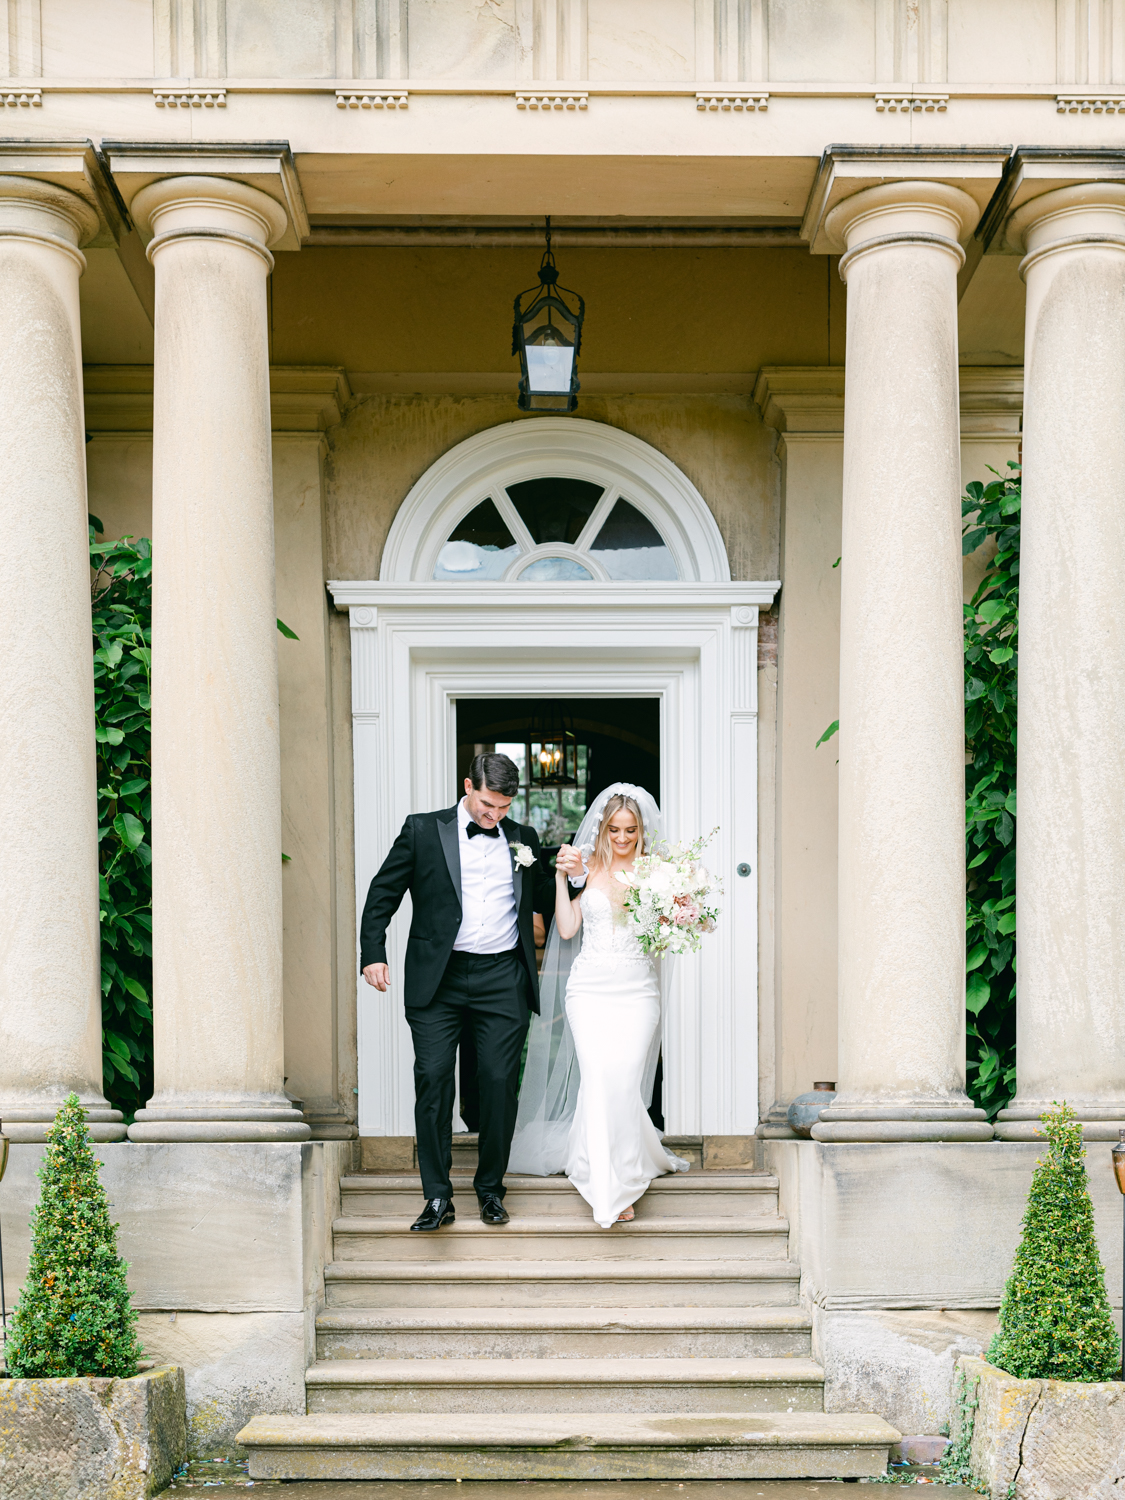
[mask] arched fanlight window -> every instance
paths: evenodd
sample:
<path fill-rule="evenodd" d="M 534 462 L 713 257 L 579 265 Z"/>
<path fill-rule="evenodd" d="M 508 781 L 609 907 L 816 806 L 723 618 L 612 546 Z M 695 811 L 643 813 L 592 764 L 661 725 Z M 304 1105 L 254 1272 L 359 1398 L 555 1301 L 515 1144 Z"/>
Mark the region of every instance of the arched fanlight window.
<path fill-rule="evenodd" d="M 654 522 L 618 488 L 564 476 L 545 476 L 496 486 L 488 497 L 477 502 L 453 527 L 439 553 L 432 577 L 438 581 L 461 582 L 511 580 L 522 583 L 559 582 L 675 580 L 679 576 L 674 556 Z"/>

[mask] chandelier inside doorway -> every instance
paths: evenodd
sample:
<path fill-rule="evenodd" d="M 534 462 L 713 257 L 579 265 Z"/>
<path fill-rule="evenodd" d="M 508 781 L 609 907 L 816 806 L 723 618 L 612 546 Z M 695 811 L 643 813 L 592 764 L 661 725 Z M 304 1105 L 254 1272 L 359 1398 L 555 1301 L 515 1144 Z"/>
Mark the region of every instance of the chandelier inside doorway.
<path fill-rule="evenodd" d="M 578 786 L 578 747 L 572 722 L 555 703 L 542 705 L 533 718 L 527 746 L 528 781 L 538 787 L 574 788 Z"/>

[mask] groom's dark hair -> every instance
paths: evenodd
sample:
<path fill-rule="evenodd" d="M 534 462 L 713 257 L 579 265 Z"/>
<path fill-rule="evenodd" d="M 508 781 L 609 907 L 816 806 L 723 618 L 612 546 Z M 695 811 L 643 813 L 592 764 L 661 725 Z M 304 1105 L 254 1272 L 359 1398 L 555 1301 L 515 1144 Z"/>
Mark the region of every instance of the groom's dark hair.
<path fill-rule="evenodd" d="M 520 776 L 518 766 L 506 755 L 496 752 L 476 755 L 469 766 L 468 775 L 475 790 L 487 789 L 506 797 L 514 797 L 519 790 Z"/>

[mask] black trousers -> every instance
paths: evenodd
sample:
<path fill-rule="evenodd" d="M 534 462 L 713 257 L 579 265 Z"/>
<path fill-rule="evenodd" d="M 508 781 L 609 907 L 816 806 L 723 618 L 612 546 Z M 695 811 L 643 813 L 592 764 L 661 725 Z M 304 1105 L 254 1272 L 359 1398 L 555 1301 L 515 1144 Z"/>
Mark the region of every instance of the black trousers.
<path fill-rule="evenodd" d="M 466 1024 L 472 1028 L 476 1048 L 479 1101 L 479 1147 L 474 1186 L 478 1194 L 489 1192 L 502 1196 L 517 1107 L 519 1067 L 529 1019 L 530 979 L 517 950 L 492 956 L 453 952 L 435 996 L 425 1008 L 405 1010 L 415 1046 L 415 1126 L 424 1197 L 451 1197 L 452 1118 L 457 1047 Z"/>

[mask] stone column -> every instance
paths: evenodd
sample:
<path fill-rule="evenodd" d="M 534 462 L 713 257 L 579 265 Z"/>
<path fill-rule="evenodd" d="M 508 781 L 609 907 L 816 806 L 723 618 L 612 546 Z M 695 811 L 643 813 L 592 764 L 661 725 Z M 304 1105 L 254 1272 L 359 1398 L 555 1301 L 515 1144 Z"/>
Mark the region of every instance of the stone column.
<path fill-rule="evenodd" d="M 1125 1124 L 1125 636 L 1119 619 L 1125 548 L 1125 185 L 1091 182 L 1058 188 L 1033 198 L 1016 211 L 1007 229 L 1008 243 L 1027 252 L 1021 268 L 1027 291 L 1019 667 L 1017 895 L 1017 1098 L 999 1117 L 997 1133 L 1006 1139 L 1033 1139 L 1041 1112 L 1063 1098 L 1076 1109 L 1089 1139 L 1115 1139 Z"/>
<path fill-rule="evenodd" d="M 310 1132 L 283 1092 L 282 935 L 280 770 L 266 283 L 273 261 L 268 248 L 287 227 L 283 208 L 260 190 L 216 176 L 159 180 L 139 192 L 131 204 L 134 220 L 154 234 L 148 250 L 156 275 L 153 464 L 153 773 L 155 1093 L 129 1132 L 133 1140 L 301 1140 Z"/>
<path fill-rule="evenodd" d="M 993 1130 L 965 1094 L 965 970 L 964 758 L 956 277 L 965 257 L 959 242 L 975 227 L 978 205 L 961 189 L 936 182 L 898 182 L 868 188 L 838 203 L 827 219 L 828 234 L 845 251 L 839 266 L 848 286 L 841 583 L 839 894 L 839 1089 L 813 1134 L 823 1141 L 986 1140 Z"/>
<path fill-rule="evenodd" d="M 97 231 L 97 215 L 85 201 L 62 187 L 30 178 L 2 176 L 0 184 L 0 494 L 4 518 L 0 565 L 0 900 L 0 1116 L 11 1139 L 40 1142 L 59 1105 L 73 1089 L 88 1110 L 92 1137 L 103 1142 L 124 1137 L 121 1112 L 110 1109 L 102 1092 L 97 810 L 81 341 L 78 283 L 86 262 L 78 247 Z"/>

